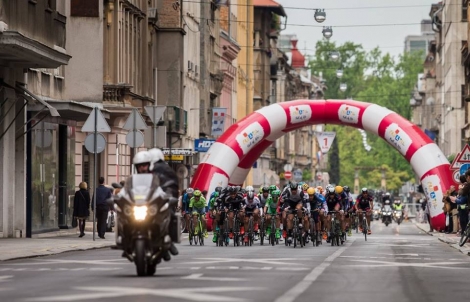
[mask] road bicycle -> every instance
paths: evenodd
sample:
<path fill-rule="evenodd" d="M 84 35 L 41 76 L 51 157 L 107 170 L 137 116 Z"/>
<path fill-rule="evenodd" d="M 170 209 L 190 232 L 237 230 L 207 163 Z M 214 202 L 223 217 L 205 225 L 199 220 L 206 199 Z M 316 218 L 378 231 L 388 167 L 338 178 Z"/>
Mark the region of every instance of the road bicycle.
<path fill-rule="evenodd" d="M 201 215 L 196 212 L 192 214 L 197 216 L 197 220 L 196 225 L 194 225 L 193 216 L 190 220 L 189 240 L 191 245 L 192 245 L 194 241 L 194 244 L 197 245 L 199 241 L 200 246 L 204 245 L 204 234 L 202 224 Z"/>

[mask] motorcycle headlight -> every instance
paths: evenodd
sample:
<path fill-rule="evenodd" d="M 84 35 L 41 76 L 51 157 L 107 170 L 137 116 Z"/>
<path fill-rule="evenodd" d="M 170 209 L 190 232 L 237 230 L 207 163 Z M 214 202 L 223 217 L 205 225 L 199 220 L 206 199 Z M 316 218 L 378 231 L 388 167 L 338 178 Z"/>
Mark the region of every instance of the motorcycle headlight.
<path fill-rule="evenodd" d="M 147 206 L 134 206 L 133 211 L 134 209 L 134 216 L 135 220 L 140 221 L 142 221 L 146 219 L 148 209 Z"/>

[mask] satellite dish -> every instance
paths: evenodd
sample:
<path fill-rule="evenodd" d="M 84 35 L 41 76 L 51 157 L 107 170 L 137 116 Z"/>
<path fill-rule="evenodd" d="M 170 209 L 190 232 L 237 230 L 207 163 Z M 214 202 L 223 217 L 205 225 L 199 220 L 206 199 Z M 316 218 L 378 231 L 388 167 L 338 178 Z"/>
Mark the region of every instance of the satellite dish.
<path fill-rule="evenodd" d="M 188 175 L 188 170 L 185 165 L 181 164 L 179 164 L 176 169 L 176 173 L 178 178 L 181 179 L 186 178 Z"/>

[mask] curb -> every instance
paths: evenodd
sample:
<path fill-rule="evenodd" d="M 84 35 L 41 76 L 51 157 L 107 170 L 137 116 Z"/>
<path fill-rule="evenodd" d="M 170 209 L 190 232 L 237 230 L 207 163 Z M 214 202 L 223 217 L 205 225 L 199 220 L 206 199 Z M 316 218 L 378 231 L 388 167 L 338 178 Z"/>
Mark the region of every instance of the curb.
<path fill-rule="evenodd" d="M 467 244 L 462 247 L 460 247 L 458 241 L 457 243 L 453 240 L 449 239 L 444 236 L 438 236 L 433 234 L 435 233 L 431 233 L 427 231 L 424 229 L 414 221 L 413 220 L 414 225 L 419 229 L 429 235 L 435 237 L 440 241 L 447 244 L 453 248 L 456 249 L 462 253 L 462 254 L 470 256 L 470 248 Z"/>

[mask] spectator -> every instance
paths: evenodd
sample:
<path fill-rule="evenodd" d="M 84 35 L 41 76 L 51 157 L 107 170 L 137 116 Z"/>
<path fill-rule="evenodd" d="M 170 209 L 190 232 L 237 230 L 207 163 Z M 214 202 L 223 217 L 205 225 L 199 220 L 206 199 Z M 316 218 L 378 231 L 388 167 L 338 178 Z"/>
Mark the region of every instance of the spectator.
<path fill-rule="evenodd" d="M 78 220 L 78 225 L 80 233 L 79 238 L 83 237 L 84 235 L 86 220 L 89 216 L 90 198 L 89 193 L 87 189 L 87 183 L 82 181 L 79 185 L 79 190 L 75 191 L 74 202 L 73 217 Z"/>
<path fill-rule="evenodd" d="M 430 207 L 429 202 L 427 198 L 425 198 L 423 202 L 423 206 L 426 217 L 429 224 L 430 228 L 429 232 L 433 232 L 433 229 L 431 224 L 430 213 Z"/>
<path fill-rule="evenodd" d="M 107 205 L 107 200 L 112 197 L 111 191 L 104 185 L 105 180 L 104 177 L 99 177 L 99 185 L 96 189 L 96 196 L 93 196 L 93 203 L 96 202 L 96 213 L 95 213 L 97 221 L 97 230 L 99 238 L 104 239 L 106 238 L 104 236 L 106 231 L 106 224 L 109 208 L 108 203 Z M 94 207 L 94 204 L 91 205 Z"/>

